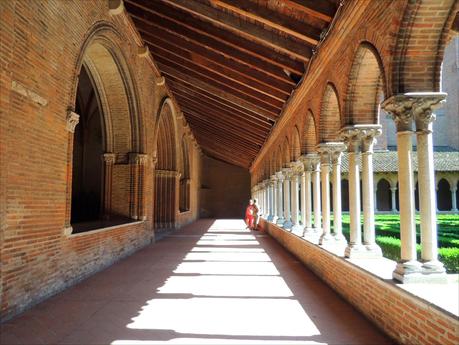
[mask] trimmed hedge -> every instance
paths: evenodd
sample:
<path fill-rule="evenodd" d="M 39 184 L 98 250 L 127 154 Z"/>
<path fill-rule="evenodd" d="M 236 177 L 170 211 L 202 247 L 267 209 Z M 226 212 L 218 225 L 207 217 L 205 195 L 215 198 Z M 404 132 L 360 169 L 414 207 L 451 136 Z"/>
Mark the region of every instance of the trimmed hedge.
<path fill-rule="evenodd" d="M 397 261 L 400 259 L 401 242 L 399 238 L 384 236 L 377 236 L 376 240 L 377 244 L 381 247 L 384 257 Z M 439 248 L 439 259 L 444 265 L 448 273 L 459 273 L 459 248 Z M 421 256 L 421 246 L 418 244 L 416 247 L 417 251 L 417 256 L 419 260 Z"/>

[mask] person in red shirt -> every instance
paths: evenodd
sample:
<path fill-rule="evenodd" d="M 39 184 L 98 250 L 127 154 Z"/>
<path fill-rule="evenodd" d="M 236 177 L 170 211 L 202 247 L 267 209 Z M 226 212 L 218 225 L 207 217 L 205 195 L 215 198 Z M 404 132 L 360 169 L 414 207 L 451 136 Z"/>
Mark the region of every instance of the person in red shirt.
<path fill-rule="evenodd" d="M 249 228 L 251 230 L 255 230 L 255 226 L 254 222 L 255 218 L 255 214 L 259 213 L 258 212 L 258 208 L 255 205 L 253 200 L 251 198 L 249 201 L 249 204 L 246 209 L 245 220 L 248 229 Z"/>

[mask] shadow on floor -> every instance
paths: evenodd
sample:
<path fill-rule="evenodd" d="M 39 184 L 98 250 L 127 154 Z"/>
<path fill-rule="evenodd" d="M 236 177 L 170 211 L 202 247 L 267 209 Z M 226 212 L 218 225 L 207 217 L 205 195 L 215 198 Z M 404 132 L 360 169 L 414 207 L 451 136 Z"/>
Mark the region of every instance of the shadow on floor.
<path fill-rule="evenodd" d="M 38 305 L 15 319 L 1 325 L 1 344 L 131 344 L 178 343 L 201 344 L 205 343 L 302 344 L 391 344 L 389 340 L 361 315 L 267 235 L 246 230 L 241 220 L 200 220 L 121 261 L 75 286 Z"/>

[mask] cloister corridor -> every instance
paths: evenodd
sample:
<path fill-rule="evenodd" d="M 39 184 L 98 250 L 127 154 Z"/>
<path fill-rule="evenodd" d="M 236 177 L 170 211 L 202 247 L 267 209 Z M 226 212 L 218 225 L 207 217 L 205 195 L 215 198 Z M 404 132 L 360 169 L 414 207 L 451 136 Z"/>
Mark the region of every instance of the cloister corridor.
<path fill-rule="evenodd" d="M 204 344 L 226 343 L 283 344 L 388 344 L 392 341 L 387 338 L 358 312 L 294 258 L 267 234 L 246 230 L 242 220 L 218 220 L 202 219 L 168 236 L 38 305 L 16 318 L 1 325 L 1 344 L 152 344 L 157 343 Z"/>

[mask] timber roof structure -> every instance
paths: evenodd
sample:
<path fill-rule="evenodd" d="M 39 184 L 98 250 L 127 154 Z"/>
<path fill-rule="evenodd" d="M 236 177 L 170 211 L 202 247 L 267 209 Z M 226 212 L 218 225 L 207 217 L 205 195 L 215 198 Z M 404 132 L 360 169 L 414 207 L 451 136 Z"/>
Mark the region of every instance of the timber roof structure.
<path fill-rule="evenodd" d="M 281 115 L 285 104 L 305 73 L 315 50 L 329 29 L 339 7 L 340 0 L 156 0 L 124 0 L 125 7 L 140 34 L 148 47 L 203 151 L 210 156 L 248 169 Z"/>

